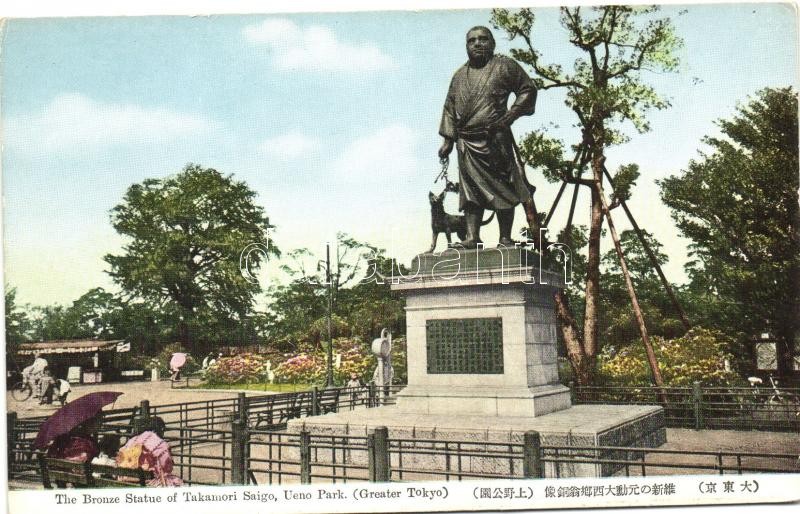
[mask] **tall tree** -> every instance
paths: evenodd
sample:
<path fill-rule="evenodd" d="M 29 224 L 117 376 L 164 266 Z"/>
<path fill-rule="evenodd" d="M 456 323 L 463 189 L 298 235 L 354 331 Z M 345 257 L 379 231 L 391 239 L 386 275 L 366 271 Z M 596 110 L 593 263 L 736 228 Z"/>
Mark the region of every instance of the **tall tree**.
<path fill-rule="evenodd" d="M 247 246 L 258 242 L 266 247 L 264 253 L 254 252 L 249 254 L 250 271 L 256 271 L 264 258 L 279 255 L 278 248 L 268 239 L 271 226 L 262 206 L 255 204 L 255 194 L 247 185 L 213 169 L 190 164 L 179 173 L 164 179 L 149 179 L 128 189 L 121 203 L 112 210 L 111 219 L 113 227 L 129 240 L 121 255 L 106 255 L 105 259 L 111 266 L 109 273 L 127 296 L 145 299 L 165 308 L 174 308 L 178 318 L 179 340 L 188 346 L 192 344 L 197 330 L 196 323 L 200 317 L 226 318 L 235 321 L 242 321 L 252 312 L 253 298 L 260 290 L 259 284 L 246 280 L 239 268 L 240 255 Z"/>
<path fill-rule="evenodd" d="M 17 288 L 6 285 L 4 293 L 5 309 L 5 321 L 6 349 L 7 355 L 15 355 L 17 345 L 29 339 L 29 333 L 32 327 L 30 318 L 26 312 L 19 307 L 16 300 Z"/>
<path fill-rule="evenodd" d="M 503 9 L 494 10 L 492 20 L 496 27 L 505 31 L 512 40 L 522 40 L 523 46 L 511 50 L 513 57 L 529 66 L 539 90 L 558 88 L 566 90 L 565 104 L 577 118 L 580 136 L 571 146 L 575 156 L 567 157 L 564 142 L 539 131 L 526 135 L 520 145 L 526 161 L 535 168 L 541 168 L 549 181 L 563 181 L 590 189 L 591 198 L 585 283 L 583 289 L 583 326 L 581 331 L 571 310 L 568 297 L 559 293 L 556 298 L 562 333 L 576 378 L 581 385 L 593 382 L 599 344 L 601 236 L 605 218 L 610 220 L 603 187 L 607 148 L 628 141 L 624 131 L 626 123 L 641 133 L 650 129 L 645 115 L 651 108 L 664 109 L 670 104 L 643 80 L 643 71 L 674 71 L 679 63 L 674 51 L 682 44 L 669 18 L 656 18 L 658 7 L 603 6 L 589 9 L 578 7 L 561 7 L 560 22 L 567 34 L 567 39 L 581 55 L 574 61 L 572 72 L 567 72 L 560 64 L 544 64 L 532 41 L 535 18 L 533 10 L 525 9 L 513 12 Z M 636 170 L 629 165 L 620 167 L 616 177 L 618 195 L 627 196 L 635 178 L 630 172 Z"/>
<path fill-rule="evenodd" d="M 708 147 L 698 160 L 691 161 L 687 169 L 660 182 L 662 200 L 669 206 L 681 232 L 692 241 L 690 249 L 695 259 L 689 269 L 693 289 L 711 296 L 718 307 L 717 318 L 727 332 L 733 331 L 750 338 L 762 332 L 772 332 L 778 339 L 778 372 L 782 375 L 790 374 L 800 326 L 800 211 L 798 207 L 798 94 L 790 88 L 761 90 L 730 119 L 717 121 L 722 134 L 718 137 L 706 137 L 703 141 Z"/>

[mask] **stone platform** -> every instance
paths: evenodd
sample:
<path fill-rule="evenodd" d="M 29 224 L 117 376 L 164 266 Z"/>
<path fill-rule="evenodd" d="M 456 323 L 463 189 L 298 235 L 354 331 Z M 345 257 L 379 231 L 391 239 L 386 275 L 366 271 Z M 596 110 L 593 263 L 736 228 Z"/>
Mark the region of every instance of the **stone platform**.
<path fill-rule="evenodd" d="M 334 436 L 339 435 L 364 436 L 379 426 L 387 426 L 390 439 L 420 440 L 413 448 L 433 447 L 431 441 L 462 441 L 462 451 L 483 451 L 486 447 L 485 443 L 522 443 L 525 431 L 534 430 L 539 431 L 542 445 L 563 447 L 600 446 L 655 447 L 666 443 L 663 409 L 657 406 L 601 405 L 579 405 L 553 413 L 534 417 L 495 417 L 462 415 L 426 414 L 413 415 L 391 406 L 345 412 L 292 420 L 286 430 L 292 434 L 305 430 L 314 435 Z M 608 464 L 586 464 L 564 463 L 545 463 L 545 477 L 588 477 L 609 476 L 619 468 Z M 468 456 L 460 458 L 464 472 L 510 474 L 509 458 L 493 457 Z M 444 455 L 416 455 L 409 453 L 403 456 L 403 467 L 441 472 L 447 465 Z M 573 450 L 572 454 L 610 459 L 624 457 L 623 452 L 605 452 L 601 455 L 589 450 Z M 352 450 L 344 457 L 350 462 L 361 465 L 366 464 L 367 456 L 365 451 Z M 391 466 L 400 466 L 398 452 L 393 452 Z M 521 465 L 514 468 L 512 476 L 521 476 Z M 326 460 L 322 449 L 318 459 Z M 560 455 L 568 455 L 569 451 L 561 450 Z"/>

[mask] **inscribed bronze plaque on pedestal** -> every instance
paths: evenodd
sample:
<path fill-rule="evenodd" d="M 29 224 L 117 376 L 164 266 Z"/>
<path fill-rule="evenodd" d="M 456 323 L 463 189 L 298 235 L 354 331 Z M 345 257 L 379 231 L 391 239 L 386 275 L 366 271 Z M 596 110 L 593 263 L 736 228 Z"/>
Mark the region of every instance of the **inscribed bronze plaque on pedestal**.
<path fill-rule="evenodd" d="M 492 318 L 432 319 L 426 321 L 427 370 L 428 374 L 503 374 L 503 351 L 502 318 Z"/>

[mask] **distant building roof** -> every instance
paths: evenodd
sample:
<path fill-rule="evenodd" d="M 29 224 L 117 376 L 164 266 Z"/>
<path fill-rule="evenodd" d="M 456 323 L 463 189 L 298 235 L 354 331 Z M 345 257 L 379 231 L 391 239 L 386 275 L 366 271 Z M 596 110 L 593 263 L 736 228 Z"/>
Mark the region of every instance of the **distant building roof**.
<path fill-rule="evenodd" d="M 56 340 L 49 341 L 20 344 L 17 354 L 22 355 L 32 355 L 36 353 L 47 354 L 78 353 L 86 353 L 102 351 L 114 351 L 118 343 L 122 342 L 122 340 L 107 341 L 87 340 Z"/>

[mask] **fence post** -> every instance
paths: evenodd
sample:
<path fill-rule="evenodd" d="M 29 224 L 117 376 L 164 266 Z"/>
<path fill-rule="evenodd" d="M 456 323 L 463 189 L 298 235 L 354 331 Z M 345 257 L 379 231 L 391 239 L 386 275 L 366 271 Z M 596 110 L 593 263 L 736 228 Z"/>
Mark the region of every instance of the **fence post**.
<path fill-rule="evenodd" d="M 145 430 L 148 426 L 151 414 L 149 402 L 148 400 L 141 400 L 140 403 L 138 416 L 135 416 L 131 421 L 132 434 L 138 434 Z"/>
<path fill-rule="evenodd" d="M 307 484 L 311 483 L 311 458 L 310 437 L 310 433 L 304 429 L 300 433 L 300 478 L 301 484 Z"/>
<path fill-rule="evenodd" d="M 319 391 L 317 386 L 313 386 L 311 393 L 311 416 L 315 416 L 319 415 Z"/>
<path fill-rule="evenodd" d="M 526 431 L 524 434 L 523 459 L 523 476 L 527 478 L 544 478 L 544 474 L 543 463 L 541 457 L 541 440 L 539 432 L 535 431 Z"/>
<path fill-rule="evenodd" d="M 575 382 L 571 380 L 572 381 L 569 381 L 568 385 L 570 392 L 570 396 L 572 406 L 577 404 L 577 396 L 575 386 Z"/>
<path fill-rule="evenodd" d="M 375 440 L 375 436 L 374 432 L 367 434 L 367 440 L 366 442 L 367 446 L 368 468 L 368 480 L 371 482 L 375 482 L 375 460 L 374 456 Z"/>
<path fill-rule="evenodd" d="M 150 409 L 149 400 L 141 400 L 140 405 L 140 417 L 145 419 L 150 417 Z"/>
<path fill-rule="evenodd" d="M 7 457 L 8 475 L 10 478 L 12 475 L 14 460 L 15 427 L 17 419 L 17 413 L 13 411 L 7 413 L 7 449 L 8 453 Z"/>
<path fill-rule="evenodd" d="M 703 393 L 701 387 L 701 383 L 698 381 L 694 381 L 692 387 L 695 421 L 695 429 L 699 430 L 704 428 L 703 405 Z"/>
<path fill-rule="evenodd" d="M 371 436 L 371 445 L 368 439 L 368 446 L 371 446 L 369 453 L 369 459 L 370 481 L 377 482 L 390 482 L 390 458 L 389 453 L 388 430 L 386 426 L 375 427 L 374 433 Z"/>
<path fill-rule="evenodd" d="M 237 401 L 236 408 L 238 416 L 235 416 L 241 421 L 246 424 L 248 419 L 248 411 L 246 393 L 240 392 L 237 396 Z"/>
<path fill-rule="evenodd" d="M 241 419 L 233 419 L 232 424 L 231 459 L 231 478 L 233 484 L 247 484 L 247 441 L 248 435 L 247 424 Z"/>

